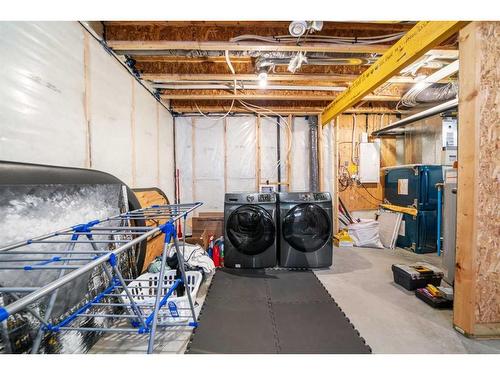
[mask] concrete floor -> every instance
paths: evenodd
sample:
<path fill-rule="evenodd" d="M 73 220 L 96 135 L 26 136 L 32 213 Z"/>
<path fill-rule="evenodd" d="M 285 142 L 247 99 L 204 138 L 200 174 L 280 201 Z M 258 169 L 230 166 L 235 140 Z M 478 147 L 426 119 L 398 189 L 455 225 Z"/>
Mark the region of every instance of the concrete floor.
<path fill-rule="evenodd" d="M 455 331 L 452 326 L 452 311 L 434 309 L 415 297 L 414 293 L 408 291 L 394 283 L 391 268 L 393 263 L 411 263 L 417 261 L 426 261 L 439 267 L 442 261 L 435 255 L 420 255 L 399 249 L 339 248 L 334 250 L 334 268 L 315 271 L 316 275 L 339 305 L 375 353 L 500 353 L 500 340 L 475 340 L 469 339 Z M 93 347 L 89 353 L 137 353 L 141 354 L 146 352 L 148 337 L 143 335 L 105 334 Z M 181 328 L 157 334 L 155 353 L 184 354 L 193 329 Z M 203 282 L 198 293 L 196 310 L 198 315 L 204 301 L 211 277 Z"/>
<path fill-rule="evenodd" d="M 434 309 L 415 297 L 414 293 L 406 290 L 393 282 L 391 265 L 397 263 L 411 263 L 417 261 L 425 261 L 440 267 L 441 259 L 434 254 L 419 255 L 400 249 L 339 248 L 334 250 L 334 265 L 333 269 L 315 271 L 317 276 L 371 347 L 374 353 L 500 353 L 500 340 L 470 340 L 452 328 L 452 311 Z"/>

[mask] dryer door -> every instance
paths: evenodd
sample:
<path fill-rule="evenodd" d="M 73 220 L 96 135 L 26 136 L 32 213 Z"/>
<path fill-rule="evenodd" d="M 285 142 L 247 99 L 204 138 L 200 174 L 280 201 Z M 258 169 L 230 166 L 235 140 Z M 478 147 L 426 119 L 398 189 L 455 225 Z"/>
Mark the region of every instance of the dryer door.
<path fill-rule="evenodd" d="M 275 243 L 275 227 L 272 216 L 264 208 L 253 205 L 245 205 L 238 208 L 231 213 L 226 223 L 226 230 L 227 236 L 232 245 L 241 253 L 252 256 L 262 253 Z"/>
<path fill-rule="evenodd" d="M 296 206 L 289 210 L 285 216 L 282 223 L 282 228 L 283 238 L 295 249 L 304 252 L 312 252 L 318 250 L 327 243 L 331 235 L 331 221 L 329 216 L 325 210 L 316 204 L 308 203 L 304 203 Z"/>

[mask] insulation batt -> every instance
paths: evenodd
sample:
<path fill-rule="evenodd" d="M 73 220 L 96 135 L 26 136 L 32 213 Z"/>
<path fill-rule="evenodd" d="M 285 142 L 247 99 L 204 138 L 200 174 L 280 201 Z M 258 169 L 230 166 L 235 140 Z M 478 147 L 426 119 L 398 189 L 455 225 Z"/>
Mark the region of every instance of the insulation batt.
<path fill-rule="evenodd" d="M 20 185 L 18 186 L 0 186 L 0 245 L 4 245 L 61 229 L 98 218 L 104 218 L 120 213 L 121 185 Z M 62 287 L 57 301 L 52 314 L 52 322 L 57 323 L 105 288 L 107 284 L 101 269 L 97 269 Z M 89 350 L 99 334 L 92 333 L 68 332 L 46 335 L 40 350 L 43 353 L 83 353 Z M 10 345 L 12 352 L 16 353 L 29 351 L 39 325 L 37 320 L 28 313 L 20 312 L 9 319 L 7 325 L 10 332 Z M 42 286 L 54 280 L 59 271 L 38 271 L 0 270 L 0 286 Z M 120 265 L 125 278 L 134 277 L 135 258 L 132 250 L 120 258 Z M 65 250 L 66 244 L 33 244 L 19 250 Z M 44 316 L 48 298 L 40 300 L 32 307 Z M 86 326 L 104 326 L 105 322 L 97 318 L 88 318 L 87 321 L 80 320 Z M 12 297 L 0 294 L 0 304 L 4 305 L 12 302 Z M 75 250 L 90 250 L 90 245 L 75 245 Z M 11 265 L 26 265 L 34 262 L 12 262 Z M 97 244 L 99 250 L 107 248 L 108 244 Z M 48 258 L 61 254 L 44 254 L 43 258 Z M 0 346 L 0 353 L 7 347 L 4 341 Z M 2 255 L 6 260 L 14 255 Z M 32 254 L 23 256 L 33 258 Z M 21 259 L 18 254 L 15 259 Z"/>

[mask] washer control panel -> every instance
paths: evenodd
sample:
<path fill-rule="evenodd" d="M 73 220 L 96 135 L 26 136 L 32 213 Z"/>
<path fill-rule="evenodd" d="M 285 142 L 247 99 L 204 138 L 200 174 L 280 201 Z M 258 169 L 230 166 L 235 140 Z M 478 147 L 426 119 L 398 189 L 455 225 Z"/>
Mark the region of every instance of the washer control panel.
<path fill-rule="evenodd" d="M 275 198 L 275 195 L 270 193 L 267 193 L 263 194 L 259 194 L 258 197 L 258 202 L 264 203 L 269 202 L 273 202 L 275 201 L 274 196 Z"/>

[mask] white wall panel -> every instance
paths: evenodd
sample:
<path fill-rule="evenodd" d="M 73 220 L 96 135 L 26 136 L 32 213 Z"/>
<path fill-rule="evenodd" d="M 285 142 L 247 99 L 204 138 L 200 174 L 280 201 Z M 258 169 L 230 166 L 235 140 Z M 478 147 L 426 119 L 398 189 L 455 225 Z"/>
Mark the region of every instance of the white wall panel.
<path fill-rule="evenodd" d="M 156 102 L 148 92 L 141 87 L 136 81 L 133 82 L 136 86 L 135 91 L 135 154 L 136 178 L 134 187 L 144 188 L 151 187 L 156 187 L 159 185 L 158 172 L 158 155 L 159 149 L 157 141 L 158 133 L 157 120 L 158 122 Z"/>
<path fill-rule="evenodd" d="M 130 186 L 132 186 L 132 140 L 131 121 L 132 99 L 132 87 L 134 80 L 98 43 L 90 43 L 90 99 L 91 151 L 92 167 L 112 174 L 121 179 Z"/>
<path fill-rule="evenodd" d="M 192 186 L 193 186 L 193 172 L 192 168 L 193 166 L 192 129 L 192 118 L 188 117 L 177 117 L 175 120 L 175 142 L 176 162 L 177 168 L 180 172 L 179 180 L 180 178 L 180 203 L 186 203 L 194 201 Z"/>
<path fill-rule="evenodd" d="M 287 154 L 289 150 L 291 155 L 291 142 L 289 148 L 288 138 L 292 136 L 291 129 L 291 123 L 289 120 L 288 116 L 280 118 L 280 157 L 281 161 L 280 165 L 281 175 L 281 182 L 288 182 Z M 289 191 L 289 185 L 281 185 L 281 191 Z"/>
<path fill-rule="evenodd" d="M 265 183 L 267 181 L 272 182 L 276 182 L 278 178 L 277 149 L 277 125 L 276 118 L 272 117 L 261 117 L 260 122 L 260 131 L 261 147 L 260 151 L 261 167 L 261 183 Z"/>
<path fill-rule="evenodd" d="M 0 159 L 14 161 L 80 167 L 85 167 L 91 163 L 92 168 L 111 173 L 132 186 L 132 112 L 135 111 L 136 187 L 162 186 L 173 199 L 173 178 L 167 177 L 173 175 L 172 138 L 168 136 L 168 129 L 162 129 L 158 146 L 157 102 L 107 51 L 76 22 L 0 22 L 0 81 Z M 159 116 L 171 131 L 171 116 L 164 107 L 159 107 Z M 167 171 L 158 175 L 158 148 L 171 155 L 163 160 L 160 169 Z M 88 118 L 91 127 L 88 133 L 85 112 L 85 98 L 88 98 Z M 88 40 L 87 68 L 84 61 L 85 36 Z M 135 88 L 135 104 L 132 110 L 132 87 Z"/>
<path fill-rule="evenodd" d="M 226 139 L 227 147 L 226 151 L 227 165 L 227 192 L 244 192 L 255 191 L 256 187 L 256 118 L 253 116 L 242 116 L 240 117 L 228 117 L 226 120 Z"/>
<path fill-rule="evenodd" d="M 292 139 L 292 151 L 291 160 L 292 168 L 291 191 L 309 191 L 309 126 L 305 117 L 294 117 L 292 129 L 293 134 Z"/>
<path fill-rule="evenodd" d="M 224 189 L 224 124 L 223 120 L 217 120 L 198 117 L 194 119 L 194 190 L 193 194 L 196 201 L 204 201 L 204 205 L 199 209 L 202 211 L 219 211 L 223 210 Z"/>
<path fill-rule="evenodd" d="M 158 103 L 155 105 L 159 106 L 159 152 L 160 182 L 159 186 L 165 193 L 172 204 L 175 198 L 175 186 L 174 155 L 173 121 L 173 120 L 171 115 Z"/>
<path fill-rule="evenodd" d="M 323 147 L 323 160 L 322 177 L 325 191 L 327 191 L 333 194 L 333 189 L 334 189 L 332 177 L 332 164 L 334 161 L 334 157 L 333 152 L 334 148 L 332 134 L 333 129 L 331 123 L 323 127 L 323 139 L 322 143 Z"/>
<path fill-rule="evenodd" d="M 84 80 L 83 75 L 83 29 L 75 22 L 0 22 L 0 159 L 14 161 L 81 167 L 85 166 L 86 150 L 85 126 L 83 107 Z"/>

